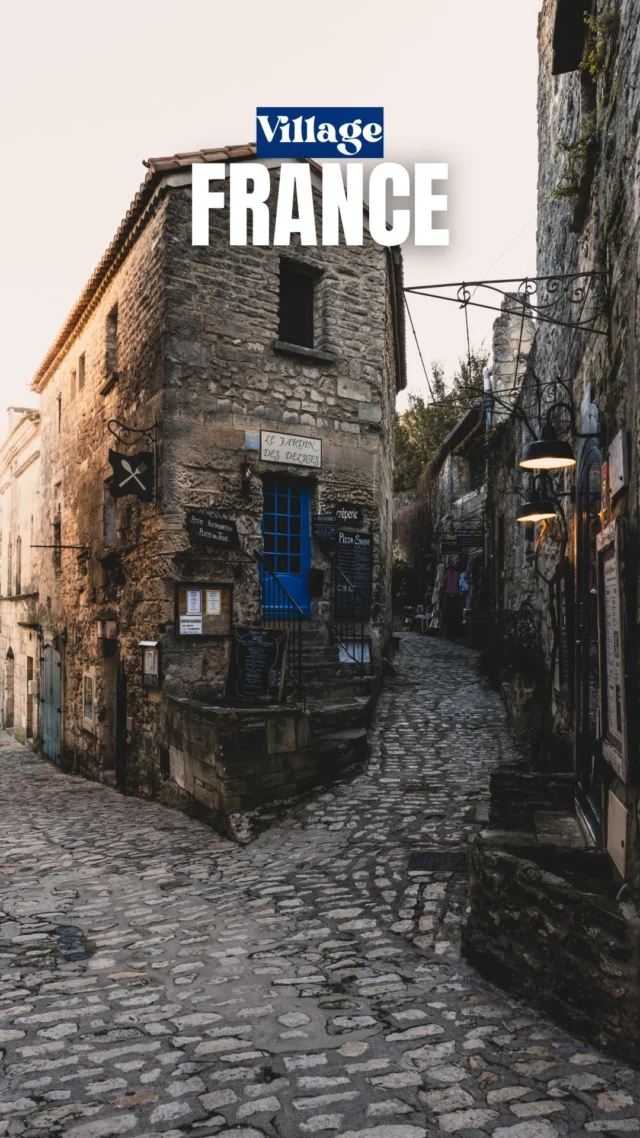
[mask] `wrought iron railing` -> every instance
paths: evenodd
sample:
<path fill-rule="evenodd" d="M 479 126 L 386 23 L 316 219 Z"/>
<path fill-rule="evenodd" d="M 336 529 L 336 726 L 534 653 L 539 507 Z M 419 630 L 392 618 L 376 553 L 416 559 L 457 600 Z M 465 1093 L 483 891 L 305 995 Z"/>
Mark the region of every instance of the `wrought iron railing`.
<path fill-rule="evenodd" d="M 339 649 L 341 662 L 355 664 L 358 674 L 362 676 L 371 669 L 371 639 L 364 634 L 370 607 L 370 598 L 354 585 L 342 570 L 333 561 L 332 568 L 331 597 L 331 634 Z"/>
<path fill-rule="evenodd" d="M 305 695 L 303 669 L 302 635 L 304 611 L 290 595 L 278 576 L 266 566 L 264 558 L 258 554 L 261 596 L 261 623 L 266 628 L 279 629 L 284 627 L 288 632 L 285 671 L 295 690 L 298 697 L 305 703 Z"/>

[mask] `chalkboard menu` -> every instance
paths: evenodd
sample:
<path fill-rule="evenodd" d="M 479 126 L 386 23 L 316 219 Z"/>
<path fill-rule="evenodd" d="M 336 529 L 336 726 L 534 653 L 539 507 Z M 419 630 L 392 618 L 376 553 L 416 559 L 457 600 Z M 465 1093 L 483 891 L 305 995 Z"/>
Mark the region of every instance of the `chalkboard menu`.
<path fill-rule="evenodd" d="M 336 558 L 336 566 L 339 571 L 336 575 L 336 604 L 337 614 L 341 616 L 350 615 L 367 619 L 371 603 L 373 538 L 371 533 L 356 533 L 340 530 L 337 537 Z"/>
<path fill-rule="evenodd" d="M 228 697 L 245 700 L 279 701 L 283 685 L 287 638 L 286 630 L 244 627 L 234 626 L 231 635 L 231 646 L 226 693 Z"/>
<path fill-rule="evenodd" d="M 191 544 L 207 545 L 230 548 L 236 548 L 238 544 L 238 536 L 235 520 L 214 517 L 203 511 L 187 509 L 185 519 L 185 523 Z"/>
<path fill-rule="evenodd" d="M 334 514 L 322 515 L 315 514 L 312 518 L 312 529 L 313 537 L 320 543 L 333 543 L 336 541 L 338 532 L 338 519 Z"/>

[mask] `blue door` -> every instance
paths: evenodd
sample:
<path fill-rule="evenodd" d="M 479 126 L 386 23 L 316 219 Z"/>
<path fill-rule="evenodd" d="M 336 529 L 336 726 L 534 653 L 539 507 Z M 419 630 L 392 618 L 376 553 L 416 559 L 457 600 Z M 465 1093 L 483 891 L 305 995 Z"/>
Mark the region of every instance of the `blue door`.
<path fill-rule="evenodd" d="M 50 644 L 44 647 L 43 670 L 43 693 L 42 697 L 43 715 L 42 732 L 44 753 L 59 766 L 60 760 L 61 709 L 61 664 L 60 655 Z"/>
<path fill-rule="evenodd" d="M 264 545 L 264 566 L 269 572 L 275 574 L 287 592 L 305 614 L 309 616 L 310 606 L 308 587 L 308 571 L 310 567 L 310 532 L 309 489 L 303 481 L 278 478 L 269 478 L 264 481 L 263 515 L 262 526 Z M 270 596 L 267 589 L 262 596 Z"/>

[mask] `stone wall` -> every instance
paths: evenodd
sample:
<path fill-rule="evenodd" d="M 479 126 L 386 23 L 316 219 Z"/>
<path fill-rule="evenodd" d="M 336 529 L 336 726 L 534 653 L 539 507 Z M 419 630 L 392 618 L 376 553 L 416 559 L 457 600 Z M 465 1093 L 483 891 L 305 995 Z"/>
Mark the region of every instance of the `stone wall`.
<path fill-rule="evenodd" d="M 390 582 L 392 551 L 392 432 L 397 376 L 394 361 L 391 255 L 366 236 L 363 247 L 301 247 L 297 240 L 285 250 L 272 247 L 228 247 L 228 210 L 212 211 L 209 248 L 191 247 L 191 207 L 189 178 L 172 189 L 167 220 L 167 335 L 165 341 L 164 460 L 173 477 L 163 488 L 163 511 L 167 526 L 175 528 L 175 548 L 184 547 L 183 518 L 185 504 L 237 518 L 245 562 L 261 549 L 262 478 L 276 474 L 303 478 L 309 488 L 312 513 L 327 512 L 334 500 L 349 499 L 363 507 L 363 529 L 374 536 L 373 604 L 369 628 L 374 658 L 378 661 L 391 635 Z M 289 264 L 302 264 L 318 273 L 315 321 L 320 330 L 318 350 L 278 348 L 279 271 L 283 254 Z M 223 641 L 207 649 L 206 681 L 200 671 L 202 657 L 165 635 L 166 691 L 183 697 L 194 683 L 201 684 L 201 699 L 218 698 L 222 691 L 226 669 L 226 646 Z M 245 431 L 281 429 L 322 439 L 323 454 L 321 470 L 288 469 L 260 461 L 259 455 L 245 449 Z M 234 601 L 236 623 L 255 622 L 258 617 L 257 567 L 246 564 L 236 571 Z M 313 601 L 312 617 L 320 622 L 328 616 L 330 603 L 330 560 L 314 542 L 312 565 L 325 570 L 323 594 Z M 193 555 L 182 570 L 196 578 L 205 568 Z M 221 555 L 218 570 L 226 580 L 232 559 Z M 243 486 L 242 467 L 248 462 L 252 480 Z M 318 189 L 314 197 L 320 222 Z"/>
<path fill-rule="evenodd" d="M 358 757 L 350 747 L 328 744 L 314 737 L 312 715 L 298 707 L 277 706 L 245 709 L 214 707 L 168 698 L 164 706 L 162 737 L 164 742 L 162 775 L 167 781 L 157 787 L 160 798 L 198 812 L 209 820 L 226 827 L 229 816 L 237 812 L 251 810 L 274 800 L 285 800 L 309 790 L 314 786 L 332 781 L 342 770 L 351 766 Z"/>
<path fill-rule="evenodd" d="M 53 643 L 62 657 L 62 763 L 93 778 L 114 766 L 114 708 L 116 673 L 122 660 L 129 676 L 129 712 L 133 750 L 144 754 L 144 736 L 156 733 L 155 692 L 149 696 L 139 685 L 140 651 L 137 643 L 171 614 L 170 590 L 158 573 L 157 551 L 162 541 L 163 521 L 155 507 L 131 497 L 114 500 L 105 481 L 113 474 L 108 459 L 108 448 L 121 449 L 106 427 L 114 418 L 132 426 L 146 427 L 162 416 L 162 346 L 164 295 L 164 218 L 166 198 L 156 201 L 135 241 L 122 257 L 120 267 L 98 292 L 64 351 L 39 384 L 42 428 L 42 492 L 41 543 L 53 544 L 56 519 L 60 521 L 60 540 L 63 550 L 41 550 L 38 618 L 45 643 Z M 117 376 L 110 375 L 107 357 L 107 317 L 118 306 Z M 84 673 L 94 675 L 96 708 L 93 725 L 83 718 L 82 689 Z M 112 617 L 118 621 L 118 644 L 107 647 L 98 635 L 98 620 Z M 141 763 L 132 765 L 132 788 L 143 788 L 150 780 Z M 84 384 L 80 390 L 81 356 L 84 360 Z"/>
<path fill-rule="evenodd" d="M 606 856 L 597 852 L 565 851 L 489 835 L 479 837 L 473 851 L 469 918 L 464 931 L 463 946 L 466 957 L 494 982 L 526 999 L 572 1032 L 633 1062 L 640 1063 L 640 922 L 634 908 L 617 902 Z"/>
<path fill-rule="evenodd" d="M 521 423 L 493 418 L 496 425 L 490 456 L 488 509 L 494 607 L 516 610 L 528 601 L 536 609 L 549 667 L 554 663 L 554 626 L 551 618 L 549 582 L 567 556 L 573 585 L 577 585 L 578 542 L 575 491 L 588 440 L 576 438 L 576 432 L 598 429 L 601 458 L 606 463 L 612 438 L 624 427 L 631 433 L 631 475 L 629 487 L 606 505 L 600 519 L 603 526 L 615 516 L 624 519 L 626 551 L 622 561 L 626 662 L 630 705 L 637 701 L 640 643 L 637 635 L 640 601 L 637 549 L 640 496 L 640 408 L 637 384 L 639 328 L 634 282 L 640 256 L 640 202 L 636 175 L 640 166 L 640 45 L 636 5 L 629 0 L 616 0 L 598 7 L 596 23 L 575 29 L 586 37 L 582 48 L 584 67 L 554 75 L 553 36 L 558 7 L 555 0 L 544 0 L 539 22 L 539 90 L 538 273 L 540 277 L 586 272 L 608 274 L 609 301 L 591 322 L 603 335 L 542 322 L 538 325 L 520 400 L 537 431 L 551 403 L 574 401 L 573 419 L 566 406 L 554 411 L 554 424 L 560 436 L 571 441 L 579 466 L 554 480 L 566 521 L 566 542 L 560 541 L 562 527 L 541 530 L 515 524 L 516 488 L 525 496 L 532 483 L 517 468 L 517 457 L 531 436 Z M 628 810 L 627 877 L 637 897 L 640 877 L 637 776 L 638 766 L 638 731 L 634 716 L 629 717 L 630 778 L 625 786 L 611 767 L 603 766 L 601 796 L 605 846 L 607 842 L 607 803 L 612 793 Z M 550 725 L 555 733 L 577 747 L 575 708 L 580 692 L 562 689 L 555 663 Z M 558 280 L 557 295 L 564 298 L 552 314 L 570 324 L 596 313 L 595 292 L 586 298 Z M 502 383 L 513 350 L 513 340 L 502 316 L 495 326 L 494 380 Z M 590 423 L 580 417 L 583 401 L 592 406 Z M 595 291 L 596 279 L 585 278 L 580 283 Z M 536 386 L 542 393 L 542 406 L 537 406 Z"/>
<path fill-rule="evenodd" d="M 41 493 L 40 478 L 40 429 L 38 412 L 11 408 L 9 415 L 9 433 L 0 450 L 0 715 L 3 726 L 11 727 L 20 742 L 29 744 L 37 738 L 40 725 L 40 705 L 37 690 L 40 648 L 35 622 L 37 602 L 39 550 L 31 548 L 38 540 Z M 29 679 L 33 688 L 29 693 Z"/>

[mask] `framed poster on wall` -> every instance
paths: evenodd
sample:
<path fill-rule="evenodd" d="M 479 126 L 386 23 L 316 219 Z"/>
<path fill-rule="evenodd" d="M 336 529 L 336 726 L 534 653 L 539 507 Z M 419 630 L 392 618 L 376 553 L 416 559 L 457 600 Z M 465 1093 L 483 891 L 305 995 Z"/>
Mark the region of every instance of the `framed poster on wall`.
<path fill-rule="evenodd" d="M 628 778 L 628 742 L 625 671 L 624 601 L 621 568 L 621 522 L 618 517 L 597 536 L 596 545 L 598 564 L 598 615 L 600 638 L 600 716 L 603 756 L 622 780 L 626 783 Z"/>
<path fill-rule="evenodd" d="M 177 582 L 175 600 L 175 631 L 177 637 L 205 637 L 230 635 L 232 618 L 232 601 L 233 585 L 229 583 L 203 582 Z"/>

